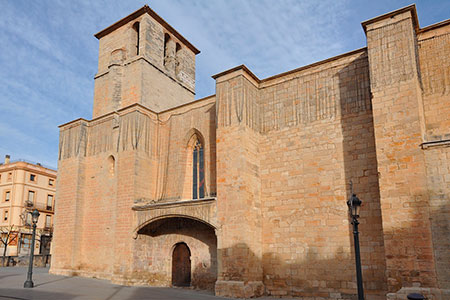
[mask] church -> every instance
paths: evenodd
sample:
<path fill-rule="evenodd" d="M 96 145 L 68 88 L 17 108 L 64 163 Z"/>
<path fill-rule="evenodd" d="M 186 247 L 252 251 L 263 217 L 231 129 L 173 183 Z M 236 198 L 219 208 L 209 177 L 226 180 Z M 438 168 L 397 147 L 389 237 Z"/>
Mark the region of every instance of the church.
<path fill-rule="evenodd" d="M 182 286 L 213 291 L 219 296 L 246 298 L 265 295 L 303 297 L 310 299 L 356 299 L 355 258 L 352 227 L 346 202 L 351 195 L 350 184 L 362 203 L 359 221 L 362 270 L 366 299 L 406 299 L 406 293 L 422 293 L 430 299 L 450 299 L 450 19 L 421 29 L 414 4 L 361 23 L 368 42 L 365 47 L 264 79 L 257 78 L 244 64 L 215 75 L 216 94 L 202 99 L 195 99 L 195 58 L 200 51 L 149 7 L 145 6 L 96 34 L 99 44 L 98 69 L 95 80 L 92 120 L 76 119 L 60 126 L 59 156 L 51 273 L 101 278 L 123 285 Z"/>

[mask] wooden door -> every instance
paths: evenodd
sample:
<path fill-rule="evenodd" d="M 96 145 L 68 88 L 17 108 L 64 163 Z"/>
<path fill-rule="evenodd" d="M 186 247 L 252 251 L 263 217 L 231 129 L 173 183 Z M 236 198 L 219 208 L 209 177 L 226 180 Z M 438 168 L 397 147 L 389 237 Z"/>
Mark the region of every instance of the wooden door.
<path fill-rule="evenodd" d="M 191 282 L 191 268 L 190 251 L 188 247 L 185 243 L 180 243 L 175 246 L 172 257 L 172 285 L 177 286 L 189 286 Z"/>

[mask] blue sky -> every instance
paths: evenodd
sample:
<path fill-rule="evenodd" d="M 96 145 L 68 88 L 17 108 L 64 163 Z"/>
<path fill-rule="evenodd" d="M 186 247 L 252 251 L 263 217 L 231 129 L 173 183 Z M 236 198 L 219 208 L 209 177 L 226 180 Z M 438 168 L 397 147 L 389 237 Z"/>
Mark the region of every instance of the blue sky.
<path fill-rule="evenodd" d="M 54 0 L 31 1 L 23 0 L 0 0 L 0 163 L 7 153 L 14 159 L 25 159 L 56 167 L 57 161 L 59 131 L 57 126 L 81 117 L 90 119 L 92 114 L 94 78 L 97 66 L 98 40 L 92 35 L 147 4 L 201 51 L 197 58 L 196 89 L 197 99 L 214 94 L 215 84 L 212 75 L 244 63 L 260 78 L 267 77 L 356 49 L 366 46 L 365 36 L 360 22 L 411 4 L 411 1 L 391 0 L 364 1 L 334 0 L 172 0 L 135 1 L 111 0 L 107 1 L 93 0 L 62 1 Z M 423 27 L 450 18 L 450 3 L 446 1 L 428 1 L 416 1 L 420 26 Z"/>

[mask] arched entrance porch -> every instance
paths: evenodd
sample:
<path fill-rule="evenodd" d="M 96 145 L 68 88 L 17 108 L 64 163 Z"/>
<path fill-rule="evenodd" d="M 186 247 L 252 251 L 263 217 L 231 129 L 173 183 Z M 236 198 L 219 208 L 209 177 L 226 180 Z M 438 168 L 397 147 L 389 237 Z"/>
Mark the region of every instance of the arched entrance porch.
<path fill-rule="evenodd" d="M 217 278 L 217 240 L 214 227 L 204 222 L 186 217 L 175 216 L 164 218 L 160 218 L 143 226 L 137 232 L 135 260 L 135 269 L 145 275 L 149 279 L 148 283 L 152 285 L 167 286 L 191 286 L 195 288 L 213 290 L 215 282 Z"/>

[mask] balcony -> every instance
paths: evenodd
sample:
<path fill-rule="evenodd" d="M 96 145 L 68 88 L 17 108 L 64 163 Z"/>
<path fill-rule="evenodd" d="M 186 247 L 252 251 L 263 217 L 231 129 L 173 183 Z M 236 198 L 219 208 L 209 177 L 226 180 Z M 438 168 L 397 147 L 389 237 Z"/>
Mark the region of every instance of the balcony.
<path fill-rule="evenodd" d="M 51 224 L 45 224 L 44 228 L 42 229 L 47 232 L 52 232 L 53 230 L 53 225 Z"/>
<path fill-rule="evenodd" d="M 33 207 L 34 208 L 38 209 L 39 211 L 52 212 L 54 211 L 54 208 L 53 207 L 48 205 L 45 203 L 35 203 Z"/>

